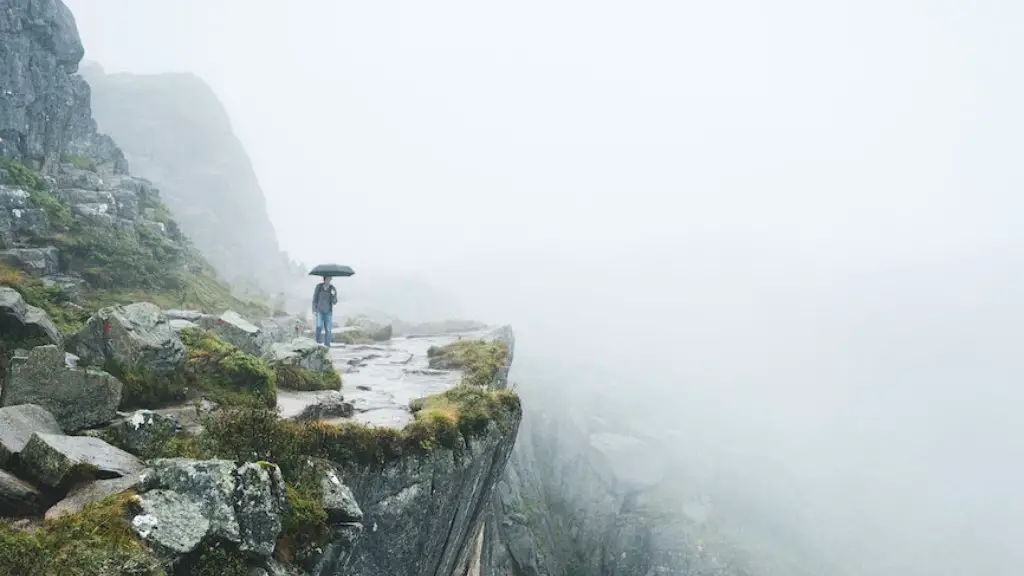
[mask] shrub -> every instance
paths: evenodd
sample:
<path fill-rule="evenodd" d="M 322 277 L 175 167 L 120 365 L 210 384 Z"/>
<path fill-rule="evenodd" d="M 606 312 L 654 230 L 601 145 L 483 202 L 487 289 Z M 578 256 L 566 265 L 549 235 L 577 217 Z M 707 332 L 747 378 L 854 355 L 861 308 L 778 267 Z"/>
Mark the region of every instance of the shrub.
<path fill-rule="evenodd" d="M 341 375 L 335 371 L 323 372 L 317 372 L 292 364 L 279 364 L 274 369 L 278 388 L 300 391 L 340 390 L 342 384 Z"/>
<path fill-rule="evenodd" d="M 509 351 L 508 346 L 502 342 L 488 342 L 472 339 L 457 341 L 447 345 L 439 347 L 433 346 L 428 349 L 429 364 L 431 368 L 447 370 L 460 369 L 464 372 L 463 382 L 470 385 L 485 386 L 490 385 L 498 375 L 499 370 L 507 364 Z"/>

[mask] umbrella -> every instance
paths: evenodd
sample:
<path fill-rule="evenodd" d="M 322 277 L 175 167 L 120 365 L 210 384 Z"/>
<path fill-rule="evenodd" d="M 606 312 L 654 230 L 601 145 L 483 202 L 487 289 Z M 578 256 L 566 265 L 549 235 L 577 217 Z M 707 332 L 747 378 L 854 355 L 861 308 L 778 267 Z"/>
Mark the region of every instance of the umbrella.
<path fill-rule="evenodd" d="M 310 271 L 309 275 L 314 276 L 346 277 L 354 275 L 354 271 L 350 266 L 335 264 L 322 264 L 317 266 Z"/>

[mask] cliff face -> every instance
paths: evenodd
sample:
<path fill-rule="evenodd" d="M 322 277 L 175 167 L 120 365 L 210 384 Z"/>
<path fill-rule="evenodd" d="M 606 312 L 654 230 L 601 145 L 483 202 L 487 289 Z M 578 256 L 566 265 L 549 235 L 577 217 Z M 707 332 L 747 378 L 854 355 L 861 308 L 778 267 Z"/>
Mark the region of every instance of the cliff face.
<path fill-rule="evenodd" d="M 152 181 L 161 188 L 166 202 L 189 237 L 225 278 L 240 284 L 254 283 L 269 292 L 283 289 L 283 279 L 290 273 L 288 259 L 280 250 L 274 229 L 268 217 L 264 195 L 248 155 L 233 130 L 227 112 L 211 88 L 201 79 L 191 74 L 138 75 L 124 73 L 107 75 L 96 63 L 84 63 L 81 72 L 92 88 L 92 110 L 100 129 L 112 136 L 124 152 L 134 172 Z"/>
<path fill-rule="evenodd" d="M 56 0 L 1 0 L 0 5 L 0 156 L 21 161 L 33 167 L 48 172 L 55 171 L 62 158 L 76 155 L 89 156 L 114 172 L 123 173 L 127 168 L 123 155 L 110 138 L 98 134 L 90 109 L 90 88 L 81 77 L 74 75 L 84 52 L 73 16 L 64 4 Z"/>

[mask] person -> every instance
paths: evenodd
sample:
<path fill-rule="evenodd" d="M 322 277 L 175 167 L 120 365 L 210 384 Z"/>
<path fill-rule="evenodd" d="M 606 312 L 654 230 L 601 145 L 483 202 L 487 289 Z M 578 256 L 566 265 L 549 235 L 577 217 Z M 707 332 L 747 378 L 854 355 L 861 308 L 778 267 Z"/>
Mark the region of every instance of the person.
<path fill-rule="evenodd" d="M 323 344 L 330 347 L 332 339 L 332 325 L 333 307 L 338 301 L 336 288 L 331 283 L 330 276 L 324 276 L 323 281 L 315 287 L 312 300 L 313 314 L 315 321 L 315 335 L 317 343 Z M 323 330 L 323 338 L 320 337 Z"/>

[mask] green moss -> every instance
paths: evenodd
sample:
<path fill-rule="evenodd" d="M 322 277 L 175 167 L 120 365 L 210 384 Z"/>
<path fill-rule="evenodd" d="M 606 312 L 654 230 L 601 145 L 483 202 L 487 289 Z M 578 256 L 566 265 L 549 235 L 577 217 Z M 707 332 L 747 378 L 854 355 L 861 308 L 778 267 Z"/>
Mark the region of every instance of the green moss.
<path fill-rule="evenodd" d="M 66 155 L 62 157 L 62 162 L 70 163 L 76 168 L 82 170 L 95 172 L 97 168 L 95 162 L 91 159 L 85 156 L 79 155 Z"/>
<path fill-rule="evenodd" d="M 439 347 L 432 346 L 428 350 L 429 364 L 431 368 L 447 370 L 456 369 L 462 370 L 464 374 L 463 382 L 470 385 L 485 386 L 490 385 L 498 375 L 499 370 L 507 364 L 509 351 L 507 345 L 502 342 L 488 342 L 472 339 L 464 339 Z"/>
<path fill-rule="evenodd" d="M 275 375 L 261 359 L 246 353 L 220 339 L 211 332 L 192 328 L 182 331 L 181 337 L 187 348 L 186 372 L 190 382 L 207 397 L 222 404 L 247 404 L 254 398 L 269 407 L 276 406 L 276 392 Z"/>
<path fill-rule="evenodd" d="M 501 426 L 507 426 L 510 420 L 506 415 L 519 413 L 521 409 L 519 396 L 510 390 L 497 390 L 466 384 L 462 384 L 442 393 L 413 401 L 410 405 L 417 419 L 414 424 L 443 417 L 452 420 L 463 434 L 472 434 L 482 432 L 491 421 Z"/>
<path fill-rule="evenodd" d="M 115 574 L 146 576 L 166 576 L 157 561 L 133 535 L 127 517 L 134 511 L 135 495 L 122 494 L 86 506 L 82 511 L 47 522 L 40 528 L 26 531 L 20 530 L 4 522 L 0 522 L 0 576 L 56 575 L 65 576 L 103 576 Z"/>
<path fill-rule="evenodd" d="M 341 375 L 335 371 L 325 372 L 316 372 L 297 365 L 281 364 L 274 368 L 277 386 L 284 389 L 302 391 L 340 390 L 342 384 Z"/>
<path fill-rule="evenodd" d="M 288 510 L 283 519 L 283 528 L 274 553 L 280 561 L 290 563 L 294 561 L 295 552 L 301 547 L 313 547 L 325 544 L 329 538 L 328 516 L 323 504 L 321 495 L 313 488 L 288 484 L 287 489 Z"/>

